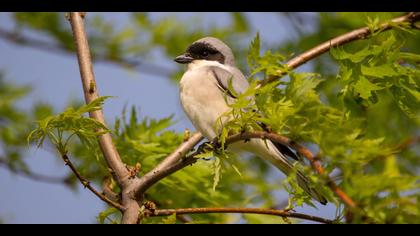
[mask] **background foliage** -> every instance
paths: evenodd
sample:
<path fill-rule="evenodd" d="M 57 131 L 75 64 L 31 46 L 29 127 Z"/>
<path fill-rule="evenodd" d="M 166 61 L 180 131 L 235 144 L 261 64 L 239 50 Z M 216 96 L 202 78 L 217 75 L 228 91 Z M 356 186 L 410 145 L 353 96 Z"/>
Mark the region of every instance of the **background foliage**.
<path fill-rule="evenodd" d="M 252 122 L 258 120 L 265 122 L 275 131 L 302 143 L 320 155 L 327 170 L 336 173 L 339 185 L 364 209 L 366 215 L 380 223 L 419 223 L 420 216 L 419 173 L 420 81 L 419 31 L 409 30 L 403 25 L 397 25 L 394 30 L 375 34 L 371 37 L 336 48 L 309 63 L 312 68 L 305 71 L 291 72 L 279 81 L 258 90 L 253 87 L 233 105 L 236 120 L 228 125 L 225 129 L 250 130 L 258 129 Z M 87 26 L 90 44 L 95 60 L 110 62 L 131 70 L 146 70 L 150 73 L 165 73 L 175 82 L 180 78 L 182 67 L 172 72 L 144 62 L 153 56 L 152 50 L 157 48 L 170 59 L 184 51 L 190 43 L 203 36 L 212 35 L 220 38 L 233 48 L 239 65 L 250 77 L 250 81 L 257 81 L 275 73 L 287 59 L 335 36 L 365 25 L 375 28 L 379 23 L 403 13 L 323 13 L 312 16 L 296 13 L 286 14 L 299 32 L 299 39 L 274 45 L 261 45 L 257 36 L 252 43 L 240 39 L 252 36 L 252 26 L 246 14 L 230 13 L 230 25 L 204 27 L 198 15 L 181 21 L 172 15 L 153 21 L 147 13 L 132 13 L 129 25 L 116 26 L 101 15 L 87 15 Z M 289 206 L 322 207 L 318 205 L 314 206 L 306 195 L 288 178 L 285 182 L 272 178 L 274 169 L 254 156 L 236 157 L 228 155 L 199 162 L 162 180 L 147 192 L 146 199 L 155 202 L 158 208 L 202 207 L 207 206 L 275 207 L 279 203 L 278 194 L 283 189 L 290 193 Z M 65 138 L 74 133 L 83 139 L 71 138 L 65 148 L 71 159 L 75 159 L 81 173 L 99 186 L 109 174 L 96 143 L 92 128 L 97 127 L 82 116 L 85 111 L 79 102 L 69 102 L 69 107 L 63 114 L 44 103 L 35 104 L 30 112 L 19 109 L 16 104 L 22 97 L 29 96 L 30 87 L 20 87 L 3 79 L 8 73 L 2 73 L 0 83 L 0 126 L 1 160 L 8 168 L 30 173 L 30 167 L 25 164 L 27 135 L 36 127 L 35 120 L 41 121 L 37 131 L 61 129 Z M 125 107 L 110 130 L 122 159 L 129 165 L 141 165 L 140 175 L 151 169 L 182 142 L 184 134 L 173 130 L 173 115 L 159 120 L 140 114 L 136 108 Z M 30 31 L 41 32 L 49 41 L 49 46 L 60 52 L 71 53 L 74 49 L 70 28 L 62 13 L 13 13 L 16 39 Z M 212 222 L 283 223 L 283 218 L 255 215 L 204 214 L 190 216 L 193 223 Z M 344 219 L 343 207 L 328 189 L 324 189 L 325 194 L 337 208 L 337 219 L 357 223 L 365 221 L 362 214 L 355 214 Z M 116 222 L 120 216 L 112 208 L 98 214 L 98 222 Z M 178 221 L 174 217 L 147 218 L 145 222 L 172 223 Z M 314 183 L 323 186 L 325 182 L 306 168 Z M 318 24 L 309 31 L 304 29 L 304 25 L 314 21 Z M 250 104 L 245 98 L 249 95 L 256 96 L 256 104 Z M 70 174 L 65 185 L 74 187 L 74 177 Z M 261 116 L 243 110 L 259 109 Z M 47 121 L 55 121 L 55 126 L 41 126 Z M 21 45 L 29 42 L 14 40 Z M 51 146 L 47 139 L 43 147 Z M 118 191 L 116 185 L 112 184 L 113 190 Z"/>

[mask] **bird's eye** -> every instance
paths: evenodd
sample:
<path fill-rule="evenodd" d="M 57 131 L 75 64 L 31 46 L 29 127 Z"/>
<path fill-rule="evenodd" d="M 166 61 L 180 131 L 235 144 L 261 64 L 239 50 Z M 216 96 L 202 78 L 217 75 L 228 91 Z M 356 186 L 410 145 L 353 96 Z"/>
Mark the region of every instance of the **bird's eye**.
<path fill-rule="evenodd" d="M 204 51 L 201 53 L 203 57 L 209 56 L 208 55 L 208 51 Z"/>

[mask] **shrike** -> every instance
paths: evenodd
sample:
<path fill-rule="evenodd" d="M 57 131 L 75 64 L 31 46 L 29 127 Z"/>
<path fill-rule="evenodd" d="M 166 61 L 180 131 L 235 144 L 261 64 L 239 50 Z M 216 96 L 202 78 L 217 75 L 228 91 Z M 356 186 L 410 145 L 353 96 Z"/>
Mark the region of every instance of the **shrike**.
<path fill-rule="evenodd" d="M 242 73 L 235 65 L 235 60 L 231 49 L 219 39 L 211 37 L 205 37 L 191 44 L 187 49 L 185 53 L 173 59 L 178 63 L 187 64 L 187 70 L 183 75 L 180 82 L 180 98 L 182 106 L 186 114 L 196 129 L 202 133 L 207 139 L 212 140 L 217 136 L 220 130 L 216 130 L 216 122 L 223 114 L 231 109 L 226 102 L 233 102 L 236 97 L 228 89 L 230 82 L 236 94 L 245 92 L 249 86 L 248 82 Z M 229 145 L 228 150 L 235 152 L 250 152 L 270 162 L 285 174 L 287 175 L 291 173 L 293 168 L 293 163 L 298 160 L 297 156 L 287 147 L 281 144 L 259 139 L 253 139 L 247 142 L 239 142 Z M 327 200 L 315 188 L 311 187 L 309 181 L 299 170 L 297 173 L 297 179 L 299 186 L 305 190 L 311 197 L 323 204 L 327 204 Z M 224 99 L 226 95 L 228 99 Z"/>

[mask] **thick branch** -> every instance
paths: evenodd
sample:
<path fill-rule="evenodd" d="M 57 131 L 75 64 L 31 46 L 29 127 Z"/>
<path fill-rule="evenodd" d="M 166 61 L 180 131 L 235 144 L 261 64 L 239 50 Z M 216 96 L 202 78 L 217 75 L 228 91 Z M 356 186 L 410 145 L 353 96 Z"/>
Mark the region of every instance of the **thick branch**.
<path fill-rule="evenodd" d="M 69 159 L 67 155 L 62 155 L 62 158 L 66 165 L 68 166 L 83 185 L 86 189 L 87 188 L 93 193 L 97 196 L 103 201 L 116 208 L 122 211 L 124 208 L 120 204 L 116 203 L 109 199 L 104 195 L 100 193 L 94 188 L 90 185 L 90 182 L 79 173 L 76 168 L 73 164 Z"/>
<path fill-rule="evenodd" d="M 83 22 L 83 17 L 78 13 L 70 13 L 70 18 L 74 39 L 76 45 L 77 55 L 81 77 L 85 100 L 87 104 L 99 97 L 94 76 L 91 57 Z M 99 136 L 99 143 L 101 150 L 108 165 L 113 171 L 117 181 L 121 185 L 128 176 L 128 172 L 120 158 L 112 141 L 111 134 L 107 133 Z M 102 110 L 101 109 L 89 113 L 90 117 L 106 125 Z"/>
<path fill-rule="evenodd" d="M 122 203 L 124 210 L 122 219 L 122 223 L 135 223 L 137 222 L 140 205 L 134 197 L 134 193 L 130 187 L 132 186 L 136 178 L 130 178 L 131 176 L 128 170 L 122 161 L 112 141 L 111 134 L 107 133 L 98 137 L 99 141 L 99 145 L 107 164 L 116 180 L 122 190 Z M 84 27 L 83 17 L 81 13 L 73 12 L 70 15 L 70 21 L 74 38 L 80 71 L 86 103 L 89 103 L 99 97 L 94 76 L 93 69 L 89 47 Z M 89 113 L 90 117 L 106 125 L 102 110 L 98 110 Z"/>
<path fill-rule="evenodd" d="M 368 38 L 367 37 L 372 34 L 372 33 L 368 27 L 362 27 L 339 36 L 325 42 L 295 57 L 286 63 L 287 67 L 291 69 L 294 69 L 330 50 L 330 48 L 342 45 L 356 40 Z M 393 24 L 406 22 L 411 24 L 413 28 L 414 23 L 420 20 L 420 12 L 411 12 L 403 16 L 399 17 L 393 19 L 389 22 L 381 24 L 379 28 L 375 32 L 388 30 L 392 28 Z M 262 81 L 262 84 L 270 83 L 285 75 L 286 72 L 281 71 L 279 76 L 270 76 L 266 81 Z"/>
<path fill-rule="evenodd" d="M 170 209 L 157 209 L 150 213 L 150 216 L 168 216 L 174 214 L 178 215 L 187 214 L 196 214 L 219 213 L 231 213 L 254 214 L 258 214 L 271 215 L 285 217 L 296 218 L 308 220 L 328 224 L 333 224 L 335 221 L 315 216 L 281 210 L 268 209 L 254 208 L 231 208 L 192 208 Z"/>

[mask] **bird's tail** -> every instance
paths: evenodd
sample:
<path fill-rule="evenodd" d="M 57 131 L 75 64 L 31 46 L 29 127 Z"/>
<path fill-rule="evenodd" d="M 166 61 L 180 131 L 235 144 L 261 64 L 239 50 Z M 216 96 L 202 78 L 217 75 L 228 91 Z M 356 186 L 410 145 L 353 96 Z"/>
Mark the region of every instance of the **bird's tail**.
<path fill-rule="evenodd" d="M 325 205 L 328 203 L 327 199 L 315 188 L 312 187 L 307 177 L 303 175 L 304 174 L 299 171 L 297 173 L 297 181 L 299 186 L 307 193 L 313 198 L 322 204 Z"/>
<path fill-rule="evenodd" d="M 297 182 L 300 187 L 314 199 L 324 205 L 328 202 L 326 198 L 322 195 L 320 191 L 315 188 L 311 186 L 311 184 L 309 180 L 303 173 L 298 170 L 295 172 L 293 164 L 294 161 L 290 160 L 286 157 L 277 149 L 273 143 L 267 142 L 265 146 L 265 151 L 261 148 L 260 144 L 254 143 L 254 147 L 259 146 L 259 148 L 254 148 L 254 153 L 265 159 L 269 161 L 285 174 L 288 175 L 294 172 L 296 173 L 297 178 Z M 258 141 L 262 142 L 261 140 Z"/>

